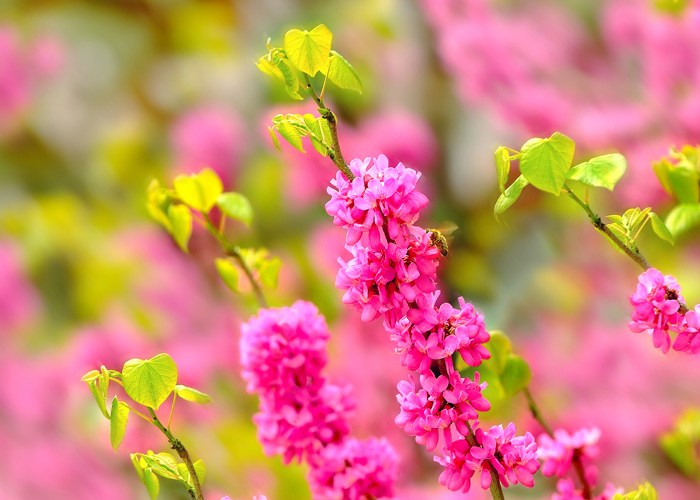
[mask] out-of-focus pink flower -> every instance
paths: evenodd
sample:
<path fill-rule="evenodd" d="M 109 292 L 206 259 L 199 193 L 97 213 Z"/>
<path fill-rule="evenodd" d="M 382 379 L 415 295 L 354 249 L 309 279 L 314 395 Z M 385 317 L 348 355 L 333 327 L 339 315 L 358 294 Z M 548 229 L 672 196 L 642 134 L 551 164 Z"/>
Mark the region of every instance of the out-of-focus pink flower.
<path fill-rule="evenodd" d="M 636 291 L 629 300 L 635 309 L 632 315 L 632 321 L 628 325 L 633 332 L 648 332 L 652 335 L 654 347 L 660 348 L 663 353 L 667 353 L 671 345 L 670 340 L 669 329 L 673 328 L 680 324 L 683 316 L 679 311 L 680 303 L 683 299 L 680 286 L 672 276 L 665 276 L 657 270 L 652 268 L 639 275 L 639 283 Z"/>
<path fill-rule="evenodd" d="M 0 332 L 6 334 L 32 322 L 38 314 L 40 309 L 39 297 L 34 287 L 22 273 L 22 264 L 18 248 L 11 241 L 0 241 Z"/>
<path fill-rule="evenodd" d="M 386 439 L 371 438 L 361 441 L 354 438 L 348 438 L 340 443 L 327 446 L 314 460 L 308 478 L 314 500 L 352 500 L 364 498 L 377 498 L 392 497 L 394 485 L 398 474 L 398 456 Z"/>
<path fill-rule="evenodd" d="M 579 450 L 580 456 L 590 458 L 595 457 L 598 453 L 597 443 L 600 437 L 600 430 L 596 428 L 589 429 L 580 429 L 571 435 L 564 429 L 555 429 L 553 438 L 547 434 L 542 434 L 538 439 L 538 458 L 544 462 L 542 468 L 542 474 L 546 476 L 556 475 L 560 477 L 564 477 L 568 471 L 571 465 L 575 450 Z"/>
<path fill-rule="evenodd" d="M 553 493 L 552 500 L 585 500 L 582 491 L 575 488 L 574 481 L 570 478 L 566 479 L 560 479 L 557 484 L 557 493 Z M 605 489 L 601 494 L 594 497 L 593 500 L 610 500 L 618 493 L 623 494 L 624 490 L 621 488 L 617 488 L 608 482 Z"/>
<path fill-rule="evenodd" d="M 42 80 L 54 74 L 61 66 L 63 62 L 63 49 L 57 40 L 46 37 L 33 44 L 22 46 L 15 31 L 9 26 L 0 26 L 0 136 L 11 133 L 16 126 L 18 121 L 30 105 L 33 97 Z"/>
<path fill-rule="evenodd" d="M 240 119 L 230 112 L 220 108 L 206 106 L 191 110 L 181 116 L 174 125 L 171 134 L 171 142 L 174 149 L 175 159 L 175 172 L 180 173 L 194 173 L 208 167 L 215 171 L 221 178 L 225 186 L 229 186 L 235 183 L 235 178 L 241 159 L 247 148 L 247 143 L 245 129 Z"/>

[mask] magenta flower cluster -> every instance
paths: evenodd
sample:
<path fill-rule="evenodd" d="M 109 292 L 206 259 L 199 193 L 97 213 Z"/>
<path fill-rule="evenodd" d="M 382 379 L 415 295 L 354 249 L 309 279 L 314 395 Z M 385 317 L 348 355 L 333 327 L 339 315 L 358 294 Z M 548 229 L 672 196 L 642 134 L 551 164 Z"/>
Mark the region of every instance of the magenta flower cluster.
<path fill-rule="evenodd" d="M 554 435 L 542 434 L 538 439 L 538 458 L 543 461 L 542 472 L 545 476 L 557 476 L 562 478 L 557 485 L 557 492 L 553 495 L 552 500 L 584 500 L 585 496 L 582 491 L 576 489 L 572 478 L 565 478 L 572 466 L 573 458 L 577 456 L 582 465 L 587 483 L 592 489 L 598 482 L 598 470 L 592 463 L 593 459 L 597 457 L 599 451 L 597 446 L 601 433 L 598 428 L 594 427 L 589 429 L 583 428 L 578 430 L 572 434 L 563 429 L 554 430 Z M 601 494 L 592 498 L 596 500 L 611 500 L 616 493 L 623 493 L 622 489 L 615 488 L 612 484 L 608 483 Z"/>
<path fill-rule="evenodd" d="M 505 429 L 500 425 L 491 427 L 486 433 L 481 427 L 475 430 L 476 445 L 472 447 L 466 439 L 458 439 L 452 443 L 451 449 L 444 448 L 444 457 L 435 457 L 436 461 L 445 467 L 439 479 L 441 484 L 454 491 L 461 490 L 465 492 L 469 491 L 471 478 L 476 472 L 480 472 L 480 484 L 483 489 L 489 489 L 492 482 L 492 470 L 497 471 L 500 482 L 504 487 L 519 483 L 527 487 L 534 486 L 534 473 L 538 470 L 540 465 L 537 459 L 537 444 L 532 434 L 528 432 L 523 436 L 515 436 L 516 428 L 511 422 Z"/>
<path fill-rule="evenodd" d="M 496 471 L 503 486 L 518 483 L 530 487 L 534 484 L 532 477 L 539 467 L 536 442 L 531 434 L 516 437 L 514 425 L 493 427 L 486 432 L 478 427 L 478 412 L 489 411 L 490 403 L 481 395 L 486 383 L 480 384 L 478 371 L 472 381 L 454 368 L 453 357 L 457 353 L 467 365 L 475 367 L 491 355 L 484 345 L 490 338 L 481 316 L 472 305 L 460 298 L 458 309 L 447 303 L 436 305 L 440 293 L 435 282 L 440 251 L 433 244 L 430 233 L 415 224 L 429 199 L 415 189 L 419 173 L 400 164 L 390 168 L 387 158 L 381 155 L 376 158 L 354 159 L 349 166 L 355 178 L 351 181 L 339 172 L 328 190 L 331 197 L 325 208 L 336 224 L 347 229 L 346 248 L 353 257 L 347 261 L 341 260 L 335 285 L 344 292 L 343 303 L 361 311 L 363 321 L 371 321 L 381 316 L 400 356 L 401 364 L 418 375 L 399 382 L 397 399 L 401 408 L 395 422 L 430 451 L 435 450 L 442 440 L 442 458 L 435 459 L 445 467 L 439 481 L 450 489 L 468 491 L 473 473 L 481 471 L 481 485 L 487 489 L 491 482 L 491 470 Z"/>
<path fill-rule="evenodd" d="M 675 278 L 669 275 L 664 276 L 661 272 L 653 268 L 646 271 L 639 276 L 637 289 L 630 299 L 634 309 L 629 327 L 634 333 L 645 332 L 651 334 L 654 347 L 661 349 L 662 353 L 667 353 L 671 347 L 677 351 L 695 354 L 700 353 L 700 336 L 697 335 L 700 328 L 700 305 L 684 314 L 680 304 L 685 300 L 681 294 L 681 288 Z M 672 345 L 670 332 L 675 332 L 677 335 Z"/>
<path fill-rule="evenodd" d="M 347 419 L 355 404 L 350 395 L 350 387 L 330 383 L 323 377 L 322 372 L 327 362 L 327 344 L 330 336 L 324 319 L 313 304 L 299 300 L 290 307 L 260 310 L 259 316 L 251 318 L 242 328 L 240 351 L 243 378 L 247 383 L 247 392 L 259 394 L 261 411 L 252 417 L 258 428 L 258 437 L 267 456 L 281 454 L 284 462 L 305 460 L 310 465 L 309 480 L 315 500 L 336 500 L 344 498 L 379 498 L 392 495 L 397 473 L 397 455 L 387 441 L 372 438 L 366 441 L 360 441 L 348 436 L 349 430 Z"/>

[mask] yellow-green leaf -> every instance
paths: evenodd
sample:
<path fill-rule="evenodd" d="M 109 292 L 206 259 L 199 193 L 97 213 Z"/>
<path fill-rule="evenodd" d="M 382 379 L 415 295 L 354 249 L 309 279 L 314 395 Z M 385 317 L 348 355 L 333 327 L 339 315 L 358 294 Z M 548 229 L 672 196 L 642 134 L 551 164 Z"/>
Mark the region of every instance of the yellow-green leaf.
<path fill-rule="evenodd" d="M 208 395 L 197 390 L 183 385 L 176 385 L 174 389 L 178 396 L 185 400 L 201 404 L 205 404 L 212 401 L 212 398 Z"/>
<path fill-rule="evenodd" d="M 284 48 L 286 56 L 297 68 L 308 75 L 313 76 L 319 71 L 324 69 L 328 63 L 330 53 L 332 38 L 332 34 L 326 26 L 321 24 L 317 26 L 311 31 L 292 29 L 285 34 L 284 41 Z"/>
<path fill-rule="evenodd" d="M 239 274 L 235 264 L 227 259 L 221 258 L 217 258 L 215 261 L 217 271 L 229 289 L 237 293 L 239 292 Z"/>
<path fill-rule="evenodd" d="M 261 283 L 266 287 L 272 290 L 277 289 L 279 274 L 282 262 L 280 259 L 276 257 L 262 262 L 259 270 Z"/>
<path fill-rule="evenodd" d="M 324 71 L 330 81 L 339 87 L 348 90 L 355 91 L 361 94 L 363 90 L 359 75 L 353 66 L 338 53 L 336 51 L 330 50 L 331 56 L 329 60 L 328 67 Z"/>
<path fill-rule="evenodd" d="M 254 214 L 253 209 L 248 199 L 242 194 L 234 192 L 227 192 L 221 194 L 218 198 L 217 205 L 225 215 L 232 219 L 241 221 L 249 227 L 252 223 Z"/>
<path fill-rule="evenodd" d="M 204 168 L 200 173 L 189 175 L 179 175 L 174 179 L 173 183 L 176 193 L 183 203 L 196 210 L 207 213 L 214 205 L 218 197 L 223 192 L 223 186 L 221 181 L 217 174 L 209 168 Z"/>
<path fill-rule="evenodd" d="M 183 205 L 171 205 L 168 209 L 168 219 L 170 223 L 170 232 L 176 242 L 183 252 L 188 253 L 188 244 L 192 229 L 192 215 L 189 209 Z"/>
<path fill-rule="evenodd" d="M 143 481 L 147 489 L 150 499 L 154 500 L 158 497 L 160 488 L 159 479 L 155 474 L 150 467 L 143 470 Z"/>
<path fill-rule="evenodd" d="M 665 224 L 658 216 L 655 212 L 649 212 L 649 216 L 651 221 L 654 232 L 662 239 L 674 245 L 674 237 Z"/>
<path fill-rule="evenodd" d="M 174 389 L 177 382 L 177 366 L 169 355 L 161 353 L 148 360 L 133 359 L 126 362 L 122 371 L 122 377 L 124 388 L 128 396 L 138 403 L 151 408 L 156 409 L 163 403 Z"/>
<path fill-rule="evenodd" d="M 93 380 L 88 383 L 90 389 L 97 403 L 98 407 L 105 418 L 110 419 L 109 411 L 107 411 L 105 398 L 103 396 L 100 390 L 97 386 L 97 380 Z"/>
<path fill-rule="evenodd" d="M 555 131 L 550 137 L 545 139 L 537 138 L 531 139 L 525 143 L 521 149 L 522 154 L 519 166 L 522 174 L 530 184 L 539 189 L 559 196 L 566 180 L 566 173 L 570 169 L 575 149 L 575 142 L 565 135 Z"/>
<path fill-rule="evenodd" d="M 497 171 L 498 186 L 501 193 L 505 196 L 505 187 L 508 180 L 510 169 L 510 155 L 508 149 L 504 147 L 499 147 L 495 153 L 495 160 Z"/>
<path fill-rule="evenodd" d="M 115 452 L 116 452 L 125 435 L 128 420 L 129 412 L 127 405 L 123 402 L 118 401 L 117 395 L 112 400 L 111 410 L 110 427 L 110 442 Z"/>

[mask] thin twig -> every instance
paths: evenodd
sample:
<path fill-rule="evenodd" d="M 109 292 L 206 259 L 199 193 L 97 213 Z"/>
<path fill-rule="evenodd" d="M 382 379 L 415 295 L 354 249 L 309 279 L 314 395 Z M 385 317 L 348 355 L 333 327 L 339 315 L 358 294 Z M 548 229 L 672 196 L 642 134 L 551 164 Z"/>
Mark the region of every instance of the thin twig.
<path fill-rule="evenodd" d="M 582 495 L 585 500 L 588 500 L 592 498 L 591 487 L 586 478 L 585 472 L 581 458 L 581 448 L 575 448 L 572 460 L 572 464 L 576 472 L 582 487 Z M 542 427 L 549 436 L 553 439 L 555 439 L 553 429 L 546 420 L 534 399 L 528 387 L 524 387 L 523 392 L 528 402 L 528 406 L 533 417 Z"/>
<path fill-rule="evenodd" d="M 250 268 L 245 261 L 238 247 L 231 244 L 225 236 L 218 231 L 207 214 L 202 213 L 207 230 L 218 240 L 222 248 L 227 255 L 235 259 L 244 272 L 250 283 L 258 303 L 263 308 L 269 308 L 268 304 L 261 287 Z"/>
<path fill-rule="evenodd" d="M 188 489 L 188 491 L 194 500 L 204 500 L 200 482 L 193 464 L 188 452 L 180 440 L 174 437 L 170 431 L 171 430 L 165 428 L 158 418 L 153 409 L 149 407 L 148 409 L 152 419 L 152 423 L 165 435 L 172 447 L 178 454 L 185 464 L 190 475 L 194 492 Z"/>
<path fill-rule="evenodd" d="M 638 249 L 629 247 L 614 234 L 602 220 L 601 217 L 591 210 L 590 206 L 575 195 L 572 190 L 566 187 L 565 192 L 578 204 L 585 210 L 595 228 L 606 235 L 609 239 L 612 242 L 635 262 L 646 271 L 652 267 Z M 683 315 L 687 313 L 689 309 L 682 301 L 678 300 L 679 304 L 679 312 Z"/>

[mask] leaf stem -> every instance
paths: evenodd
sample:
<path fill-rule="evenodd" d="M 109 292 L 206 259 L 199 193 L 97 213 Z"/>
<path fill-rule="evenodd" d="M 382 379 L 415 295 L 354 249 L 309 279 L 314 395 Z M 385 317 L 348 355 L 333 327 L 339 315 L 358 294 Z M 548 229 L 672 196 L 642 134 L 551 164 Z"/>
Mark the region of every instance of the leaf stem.
<path fill-rule="evenodd" d="M 320 109 L 322 116 L 328 123 L 331 134 L 333 146 L 333 151 L 329 155 L 336 166 L 351 182 L 355 177 L 346 162 L 342 154 L 339 143 L 337 128 L 337 121 L 335 116 L 331 110 L 325 106 L 322 98 L 317 95 L 313 88 L 308 75 L 304 74 L 304 78 L 306 83 L 305 87 Z"/>
<path fill-rule="evenodd" d="M 152 418 L 152 423 L 165 435 L 172 447 L 178 454 L 185 464 L 190 475 L 192 486 L 194 488 L 188 490 L 192 498 L 196 500 L 204 500 L 200 482 L 191 459 L 188 452 L 179 439 L 175 438 L 169 429 L 165 428 L 158 418 L 153 409 L 148 407 L 149 412 Z"/>
<path fill-rule="evenodd" d="M 171 410 L 168 422 L 167 429 L 171 428 L 172 421 L 174 413 L 175 405 L 177 397 L 177 392 L 173 392 L 173 399 L 172 403 Z"/>
<path fill-rule="evenodd" d="M 651 266 L 642 254 L 635 248 L 631 248 L 619 239 L 607 226 L 602 220 L 600 216 L 593 212 L 589 205 L 576 196 L 574 192 L 566 185 L 564 191 L 578 204 L 585 210 L 595 228 L 607 236 L 609 240 L 613 243 L 635 262 L 646 271 L 652 268 Z M 687 313 L 689 309 L 684 303 L 679 300 L 679 312 L 683 315 Z"/>
<path fill-rule="evenodd" d="M 127 403 L 120 401 L 120 403 L 122 403 L 132 412 L 136 414 L 142 418 L 149 422 L 151 422 L 151 419 L 142 413 L 128 405 Z"/>
<path fill-rule="evenodd" d="M 206 229 L 218 240 L 222 248 L 227 255 L 234 258 L 244 272 L 252 287 L 258 303 L 262 308 L 269 308 L 268 304 L 263 292 L 261 286 L 256 279 L 252 271 L 245 261 L 238 247 L 231 244 L 225 236 L 218 231 L 207 214 L 202 213 L 204 220 Z"/>
<path fill-rule="evenodd" d="M 589 500 L 592 498 L 591 487 L 586 478 L 585 472 L 581 458 L 581 448 L 575 448 L 572 460 L 572 464 L 576 472 L 582 487 L 582 495 L 585 500 Z M 555 439 L 553 429 L 546 420 L 534 399 L 528 387 L 524 387 L 523 392 L 528 402 L 528 406 L 532 415 L 545 431 L 552 439 Z"/>

